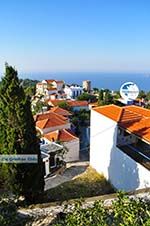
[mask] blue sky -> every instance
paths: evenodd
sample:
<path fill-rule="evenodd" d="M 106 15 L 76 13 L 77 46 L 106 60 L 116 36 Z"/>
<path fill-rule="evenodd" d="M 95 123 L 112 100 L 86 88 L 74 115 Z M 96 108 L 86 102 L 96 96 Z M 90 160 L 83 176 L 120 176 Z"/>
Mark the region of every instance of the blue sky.
<path fill-rule="evenodd" d="M 73 71 L 107 71 L 112 72 L 116 71 L 143 72 L 150 72 L 150 0 L 146 0 L 73 0 L 4 0 L 0 2 L 0 71 L 3 70 L 5 61 L 14 66 L 21 72 L 42 72 Z"/>

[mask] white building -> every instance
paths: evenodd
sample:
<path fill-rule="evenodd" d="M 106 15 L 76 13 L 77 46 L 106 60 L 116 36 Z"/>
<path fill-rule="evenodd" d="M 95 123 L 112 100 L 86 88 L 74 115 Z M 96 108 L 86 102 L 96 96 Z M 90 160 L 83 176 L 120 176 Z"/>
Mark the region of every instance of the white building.
<path fill-rule="evenodd" d="M 58 95 L 58 90 L 56 88 L 50 87 L 44 90 L 46 91 L 44 93 L 45 99 L 47 99 L 51 98 L 51 95 Z"/>
<path fill-rule="evenodd" d="M 127 191 L 144 188 L 146 187 L 150 187 L 150 111 L 136 106 L 127 106 L 122 108 L 114 105 L 107 105 L 109 106 L 97 107 L 91 110 L 91 127 L 90 150 L 90 162 L 91 166 L 95 168 L 99 173 L 103 173 L 105 177 L 109 180 L 115 188 L 120 189 Z"/>
<path fill-rule="evenodd" d="M 60 168 L 60 163 L 62 160 L 61 154 L 63 150 L 63 146 L 55 143 L 56 142 L 50 142 L 47 144 L 42 144 L 40 145 L 41 155 L 44 166 L 44 176 L 46 177 L 50 174 L 52 170 L 57 169 L 59 166 Z"/>
<path fill-rule="evenodd" d="M 43 81 L 36 84 L 36 95 L 43 95 L 45 99 L 49 99 L 51 96 L 52 95 L 57 95 L 63 91 L 64 82 L 63 81 L 59 81 L 52 79 L 50 80 L 43 80 Z"/>
<path fill-rule="evenodd" d="M 69 85 L 65 86 L 64 91 L 66 95 L 66 98 L 69 99 L 75 99 L 82 94 L 83 90 L 83 88 L 79 86 L 76 85 L 72 86 L 74 85 L 70 86 L 67 86 Z"/>
<path fill-rule="evenodd" d="M 52 83 L 52 84 L 57 90 L 58 91 L 62 91 L 64 87 L 64 81 L 62 81 L 54 80 Z"/>

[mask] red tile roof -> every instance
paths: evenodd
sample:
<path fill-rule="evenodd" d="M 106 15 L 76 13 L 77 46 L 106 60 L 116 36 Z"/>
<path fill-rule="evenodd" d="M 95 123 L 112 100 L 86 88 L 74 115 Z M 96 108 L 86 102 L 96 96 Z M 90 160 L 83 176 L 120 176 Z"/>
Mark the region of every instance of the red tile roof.
<path fill-rule="evenodd" d="M 41 129 L 45 129 L 46 128 L 58 126 L 67 124 L 69 122 L 66 119 L 66 118 L 61 115 L 59 115 L 53 112 L 48 112 L 50 113 L 40 114 L 35 116 L 34 118 L 36 122 L 36 126 Z"/>
<path fill-rule="evenodd" d="M 49 84 L 50 84 L 56 80 L 53 79 L 49 79 L 51 80 L 44 80 Z"/>
<path fill-rule="evenodd" d="M 67 122 L 53 118 L 54 119 L 47 119 L 41 120 L 36 122 L 36 127 L 41 128 L 39 129 L 51 128 L 49 127 L 54 127 L 62 125 L 67 124 Z"/>
<path fill-rule="evenodd" d="M 37 121 L 36 123 L 36 127 L 40 128 L 41 129 L 47 128 L 46 125 L 49 119 L 45 119 L 43 120 Z"/>
<path fill-rule="evenodd" d="M 150 118 L 146 119 L 142 119 L 133 123 L 132 121 L 128 122 L 121 123 L 120 126 L 126 129 L 130 132 L 135 134 L 147 141 L 150 142 Z"/>
<path fill-rule="evenodd" d="M 133 106 L 129 106 L 121 107 L 114 105 L 106 105 L 108 106 L 97 107 L 93 109 L 95 111 L 115 121 L 122 127 L 144 139 L 150 142 L 150 110 L 142 108 L 143 107 Z"/>
<path fill-rule="evenodd" d="M 128 110 L 129 109 L 123 108 L 122 107 L 118 120 L 119 124 L 120 123 L 132 121 L 132 122 L 135 121 L 139 121 L 143 116 L 141 114 L 137 114 L 136 112 Z"/>
<path fill-rule="evenodd" d="M 58 90 L 56 88 L 52 87 L 48 87 L 47 90 L 49 91 Z"/>
<path fill-rule="evenodd" d="M 65 82 L 60 80 L 61 81 L 57 80 L 55 80 L 56 83 L 61 84 Z"/>
<path fill-rule="evenodd" d="M 111 119 L 115 121 L 118 121 L 119 118 L 121 113 L 121 108 L 115 105 L 105 105 L 107 106 L 102 106 L 93 108 L 93 110 Z"/>
<path fill-rule="evenodd" d="M 58 107 L 54 107 L 49 111 L 52 112 L 53 112 L 66 117 L 67 116 L 71 116 L 72 114 L 68 111 L 64 109 L 57 106 Z"/>
<path fill-rule="evenodd" d="M 64 129 L 60 131 L 59 134 L 58 140 L 60 140 L 62 142 L 67 142 L 71 141 L 75 139 L 77 139 L 79 138 L 74 135 L 76 134 L 72 134 L 74 133 L 70 130 L 68 129 Z"/>
<path fill-rule="evenodd" d="M 58 136 L 59 130 L 55 130 L 57 131 L 50 132 L 46 134 L 44 134 L 44 137 L 50 141 L 57 141 L 58 140 Z"/>
<path fill-rule="evenodd" d="M 126 106 L 125 108 L 131 111 L 142 115 L 148 117 L 150 117 L 150 110 L 140 107 L 138 107 L 133 105 L 131 106 Z"/>
<path fill-rule="evenodd" d="M 49 111 L 47 112 L 46 112 L 42 114 L 38 114 L 34 116 L 34 120 L 37 121 L 38 121 L 46 119 L 50 119 L 55 118 L 65 121 L 68 120 L 62 115 L 60 115 L 54 112 Z"/>
<path fill-rule="evenodd" d="M 77 107 L 80 106 L 78 107 L 83 106 L 88 106 L 88 102 L 86 101 L 68 101 L 68 104 L 72 107 Z"/>
<path fill-rule="evenodd" d="M 44 135 L 45 138 L 51 141 L 58 141 L 65 142 L 69 142 L 73 140 L 78 139 L 78 137 L 77 137 L 73 134 L 71 130 L 67 129 L 63 129 L 59 131 L 57 130 L 53 132 L 48 133 Z"/>
<path fill-rule="evenodd" d="M 86 101 L 79 101 L 65 100 L 49 100 L 49 104 L 52 104 L 53 106 L 57 106 L 61 103 L 63 102 L 67 102 L 68 103 L 70 107 L 75 107 L 88 106 L 88 102 Z"/>

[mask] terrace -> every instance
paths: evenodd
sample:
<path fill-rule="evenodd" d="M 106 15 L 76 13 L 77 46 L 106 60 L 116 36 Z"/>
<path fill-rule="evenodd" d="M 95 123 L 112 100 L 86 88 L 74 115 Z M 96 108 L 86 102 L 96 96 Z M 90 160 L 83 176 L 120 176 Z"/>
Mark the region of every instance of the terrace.
<path fill-rule="evenodd" d="M 139 163 L 149 170 L 150 170 L 150 144 L 147 142 L 143 140 L 137 136 L 120 127 L 118 127 L 117 142 L 117 147 L 133 159 L 137 162 Z"/>

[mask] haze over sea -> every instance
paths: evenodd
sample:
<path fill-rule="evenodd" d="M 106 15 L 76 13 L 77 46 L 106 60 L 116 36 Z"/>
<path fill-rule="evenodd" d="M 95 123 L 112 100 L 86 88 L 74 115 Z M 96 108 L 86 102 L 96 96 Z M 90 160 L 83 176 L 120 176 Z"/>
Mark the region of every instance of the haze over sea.
<path fill-rule="evenodd" d="M 92 84 L 92 88 L 96 87 L 98 88 L 102 88 L 106 89 L 107 88 L 111 90 L 119 90 L 122 84 L 129 81 L 133 82 L 137 84 L 140 90 L 149 91 L 150 91 L 150 74 L 146 73 L 118 73 L 94 72 L 68 72 L 44 73 L 40 72 L 42 73 L 37 73 L 25 74 L 20 77 L 27 78 L 40 80 L 47 79 L 53 79 L 64 80 L 67 84 L 71 84 L 73 83 L 81 85 L 83 80 L 91 80 Z"/>

